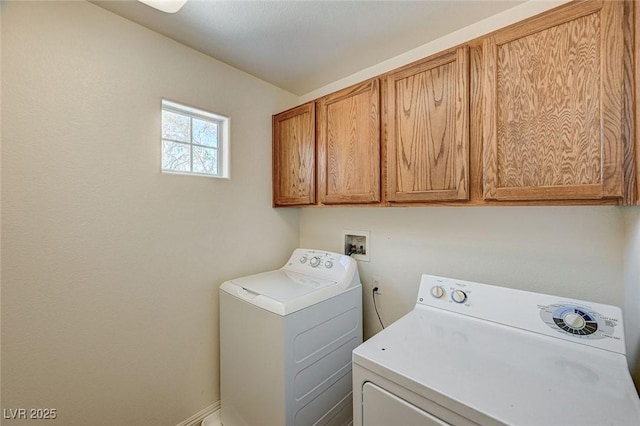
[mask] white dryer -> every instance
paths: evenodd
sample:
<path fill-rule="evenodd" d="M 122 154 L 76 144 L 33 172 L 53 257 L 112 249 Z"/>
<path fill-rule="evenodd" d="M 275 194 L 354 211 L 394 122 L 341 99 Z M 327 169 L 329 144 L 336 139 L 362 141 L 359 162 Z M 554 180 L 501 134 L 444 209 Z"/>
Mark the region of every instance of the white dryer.
<path fill-rule="evenodd" d="M 348 256 L 316 250 L 296 249 L 286 264 L 280 269 L 224 282 L 220 289 L 221 405 L 221 421 L 224 426 L 281 426 L 342 425 L 350 422 L 352 414 L 352 396 L 351 353 L 362 341 L 362 300 L 361 285 L 355 260 Z"/>
<path fill-rule="evenodd" d="M 640 402 L 629 373 L 625 352 L 621 310 L 616 307 L 423 274 L 415 309 L 354 350 L 354 426 L 483 425 L 566 426 L 640 426 Z"/>

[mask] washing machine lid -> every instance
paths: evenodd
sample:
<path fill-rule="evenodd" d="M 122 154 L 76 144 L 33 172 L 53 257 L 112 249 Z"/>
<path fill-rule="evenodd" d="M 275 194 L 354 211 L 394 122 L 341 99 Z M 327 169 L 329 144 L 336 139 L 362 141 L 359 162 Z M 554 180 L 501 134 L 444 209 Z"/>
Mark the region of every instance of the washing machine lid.
<path fill-rule="evenodd" d="M 354 363 L 407 389 L 479 424 L 556 425 L 621 425 L 640 424 L 640 403 L 628 370 L 626 359 L 624 355 L 429 307 L 417 306 L 414 310 L 354 350 L 353 355 Z"/>
<path fill-rule="evenodd" d="M 225 291 L 250 303 L 280 315 L 285 315 L 315 304 L 341 293 L 345 290 L 336 281 L 315 277 L 281 269 L 226 281 L 221 287 L 221 291 Z"/>
<path fill-rule="evenodd" d="M 280 269 L 282 270 L 278 270 L 231 280 L 236 284 L 251 292 L 271 298 L 284 303 L 315 292 L 321 289 L 337 284 L 335 281 L 305 275 Z"/>

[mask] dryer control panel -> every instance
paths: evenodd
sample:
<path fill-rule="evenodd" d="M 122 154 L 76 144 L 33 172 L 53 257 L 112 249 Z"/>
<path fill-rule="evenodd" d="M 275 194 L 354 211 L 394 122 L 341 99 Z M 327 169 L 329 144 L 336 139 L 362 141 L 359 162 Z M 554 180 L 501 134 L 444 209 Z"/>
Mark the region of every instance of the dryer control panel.
<path fill-rule="evenodd" d="M 540 305 L 540 319 L 552 329 L 553 329 L 581 339 L 597 339 L 614 338 L 614 332 L 618 322 L 618 318 L 606 316 L 601 314 L 589 306 L 581 304 L 568 304 L 557 303 L 549 305 Z"/>
<path fill-rule="evenodd" d="M 626 354 L 621 311 L 618 307 L 549 295 L 455 279 L 429 275 L 423 275 L 421 281 L 416 307 L 429 306 L 501 324 L 619 353 Z"/>

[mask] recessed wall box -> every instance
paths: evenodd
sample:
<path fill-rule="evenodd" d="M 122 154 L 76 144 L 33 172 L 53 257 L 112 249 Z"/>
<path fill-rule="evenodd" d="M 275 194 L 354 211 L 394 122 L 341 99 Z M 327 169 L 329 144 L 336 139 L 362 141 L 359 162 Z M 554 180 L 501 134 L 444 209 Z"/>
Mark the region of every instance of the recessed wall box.
<path fill-rule="evenodd" d="M 368 231 L 342 230 L 343 238 L 342 240 L 344 253 L 351 256 L 357 260 L 362 261 L 370 261 L 370 232 Z"/>

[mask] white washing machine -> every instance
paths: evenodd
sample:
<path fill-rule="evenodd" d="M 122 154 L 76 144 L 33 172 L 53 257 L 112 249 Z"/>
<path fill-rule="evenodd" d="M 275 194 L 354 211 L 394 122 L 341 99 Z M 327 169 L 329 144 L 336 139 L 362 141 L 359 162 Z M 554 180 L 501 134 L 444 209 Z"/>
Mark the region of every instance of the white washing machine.
<path fill-rule="evenodd" d="M 352 380 L 351 353 L 362 341 L 362 300 L 361 285 L 355 260 L 348 256 L 316 250 L 296 249 L 282 269 L 227 281 L 220 287 L 221 406 L 221 421 L 224 426 L 275 426 L 346 425 L 352 420 Z"/>
<path fill-rule="evenodd" d="M 629 373 L 625 352 L 621 310 L 616 307 L 423 274 L 415 308 L 405 316 L 354 350 L 354 426 L 481 425 L 566 426 L 640 426 L 640 402 Z"/>

